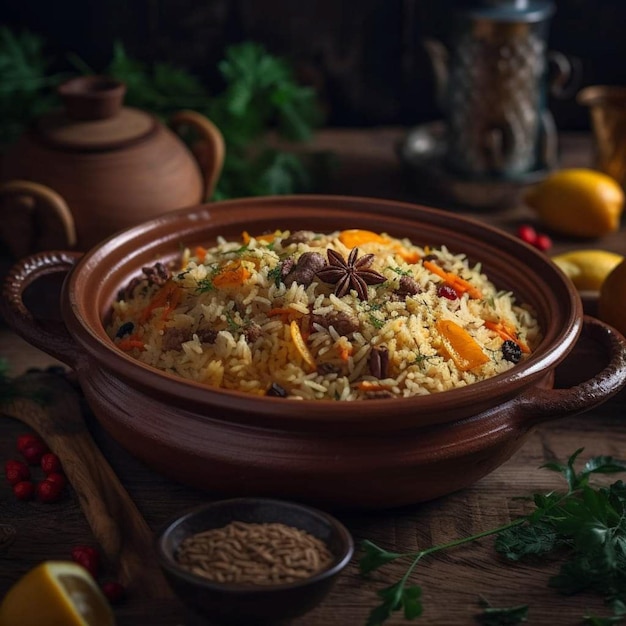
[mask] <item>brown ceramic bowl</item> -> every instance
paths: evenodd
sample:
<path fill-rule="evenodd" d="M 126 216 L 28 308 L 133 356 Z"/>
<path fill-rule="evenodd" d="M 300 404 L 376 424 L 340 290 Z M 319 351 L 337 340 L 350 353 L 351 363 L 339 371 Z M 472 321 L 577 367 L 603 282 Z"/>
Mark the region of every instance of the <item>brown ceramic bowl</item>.
<path fill-rule="evenodd" d="M 626 384 L 626 342 L 620 334 L 593 318 L 583 316 L 581 301 L 571 282 L 544 254 L 499 230 L 453 214 L 421 206 L 376 199 L 311 196 L 235 200 L 173 212 L 113 236 L 83 256 L 60 252 L 35 254 L 12 268 L 6 281 L 3 309 L 7 322 L 28 341 L 73 367 L 90 407 L 105 429 L 134 455 L 154 469 L 180 481 L 226 495 L 274 496 L 339 507 L 379 508 L 409 504 L 447 494 L 475 482 L 509 458 L 533 428 L 544 421 L 573 415 L 602 403 Z M 453 251 L 466 253 L 472 263 L 481 262 L 485 272 L 499 288 L 513 291 L 518 300 L 534 306 L 545 337 L 529 359 L 498 376 L 467 387 L 422 397 L 349 402 L 288 400 L 211 388 L 166 374 L 141 363 L 116 348 L 105 333 L 104 322 L 119 289 L 148 264 L 177 257 L 181 244 L 192 247 L 209 243 L 219 235 L 239 238 L 243 230 L 254 233 L 284 229 L 332 230 L 358 227 L 410 238 L 417 244 L 445 245 Z M 606 365 L 599 372 L 568 389 L 554 389 L 555 368 L 573 351 L 582 332 L 593 339 Z M 46 274 L 70 272 L 59 295 L 63 322 L 51 325 L 24 306 L 23 296 L 29 285 Z"/>
<path fill-rule="evenodd" d="M 183 602 L 195 612 L 221 624 L 278 624 L 304 614 L 322 602 L 335 583 L 338 576 L 349 563 L 355 550 L 351 534 L 341 522 L 325 512 L 293 502 L 263 498 L 235 498 L 202 505 L 183 514 L 170 522 L 158 532 L 155 543 L 158 560 L 170 585 Z M 176 555 L 182 541 L 193 534 L 216 528 L 221 528 L 234 521 L 256 524 L 279 523 L 303 530 L 323 541 L 333 554 L 333 559 L 328 566 L 309 578 L 278 585 L 248 585 L 213 582 L 186 569 L 177 562 Z"/>

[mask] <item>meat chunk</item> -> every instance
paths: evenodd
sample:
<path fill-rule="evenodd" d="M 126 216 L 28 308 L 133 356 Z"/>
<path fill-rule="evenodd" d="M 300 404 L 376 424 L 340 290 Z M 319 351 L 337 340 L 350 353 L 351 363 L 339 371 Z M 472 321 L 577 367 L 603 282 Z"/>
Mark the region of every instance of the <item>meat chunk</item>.
<path fill-rule="evenodd" d="M 149 283 L 161 286 L 167 282 L 171 276 L 169 269 L 161 262 L 157 262 L 154 266 L 143 267 L 142 271 L 147 278 Z"/>
<path fill-rule="evenodd" d="M 295 243 L 303 243 L 311 240 L 316 234 L 312 231 L 301 230 L 291 233 L 287 238 L 282 241 L 282 245 L 285 247 Z"/>
<path fill-rule="evenodd" d="M 176 328 L 168 328 L 164 330 L 162 341 L 162 348 L 164 351 L 173 350 L 181 350 L 182 344 L 192 338 L 192 334 L 188 329 Z"/>
<path fill-rule="evenodd" d="M 341 336 L 348 336 L 360 328 L 358 317 L 342 311 L 334 311 L 324 315 L 313 315 L 311 322 L 326 328 L 332 326 Z"/>
<path fill-rule="evenodd" d="M 312 283 L 317 272 L 323 268 L 326 264 L 324 257 L 319 253 L 315 252 L 304 252 L 299 258 L 295 266 L 285 277 L 284 282 L 288 287 L 295 282 L 300 285 L 307 287 Z"/>
<path fill-rule="evenodd" d="M 408 276 L 402 276 L 399 281 L 399 288 L 394 292 L 404 300 L 408 296 L 418 295 L 421 291 L 419 284 L 412 277 Z"/>
<path fill-rule="evenodd" d="M 207 328 L 197 329 L 196 333 L 200 342 L 203 343 L 213 344 L 216 341 L 218 332 L 213 329 Z"/>
<path fill-rule="evenodd" d="M 248 343 L 253 343 L 262 336 L 262 329 L 260 325 L 252 321 L 244 330 L 244 334 L 246 339 Z"/>

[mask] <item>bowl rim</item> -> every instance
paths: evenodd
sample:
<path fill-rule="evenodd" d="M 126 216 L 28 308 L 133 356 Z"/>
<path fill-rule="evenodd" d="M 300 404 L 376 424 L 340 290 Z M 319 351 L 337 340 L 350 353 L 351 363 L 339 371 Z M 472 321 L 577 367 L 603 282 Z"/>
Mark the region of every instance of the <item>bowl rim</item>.
<path fill-rule="evenodd" d="M 265 497 L 236 497 L 204 503 L 187 510 L 167 520 L 155 534 L 154 543 L 157 559 L 162 568 L 187 582 L 211 591 L 235 595 L 243 593 L 254 595 L 291 590 L 306 587 L 339 574 L 350 562 L 354 554 L 355 544 L 351 533 L 343 523 L 331 514 L 316 507 L 289 500 Z M 259 585 L 228 583 L 219 583 L 200 576 L 179 565 L 171 552 L 164 548 L 169 536 L 180 526 L 195 516 L 209 510 L 238 505 L 253 506 L 257 504 L 271 505 L 283 509 L 296 510 L 327 524 L 339 538 L 342 549 L 340 554 L 335 555 L 330 565 L 309 577 L 288 583 L 265 585 Z M 276 519 L 277 523 L 281 523 L 298 529 L 298 526 Z"/>
<path fill-rule="evenodd" d="M 427 412 L 438 410 L 444 400 L 447 407 L 454 408 L 481 402 L 485 396 L 511 398 L 522 388 L 539 380 L 565 358 L 582 330 L 582 302 L 572 283 L 547 256 L 503 230 L 478 220 L 433 207 L 382 198 L 324 195 L 296 195 L 243 198 L 193 206 L 168 213 L 113 235 L 88 252 L 79 260 L 64 285 L 64 296 L 61 302 L 64 321 L 83 350 L 108 370 L 125 381 L 145 390 L 157 388 L 168 397 L 185 397 L 187 402 L 200 406 L 218 407 L 228 411 L 253 412 L 256 417 L 275 417 L 277 407 L 283 406 L 288 399 L 254 395 L 241 391 L 212 387 L 168 373 L 143 363 L 119 350 L 104 331 L 104 310 L 89 317 L 89 312 L 77 295 L 86 282 L 97 280 L 98 266 L 119 248 L 128 247 L 134 250 L 133 255 L 118 261 L 109 273 L 132 265 L 143 251 L 155 248 L 154 236 L 161 233 L 158 246 L 162 247 L 198 233 L 198 223 L 207 220 L 206 229 L 213 229 L 212 221 L 216 216 L 225 221 L 221 227 L 246 224 L 232 215 L 264 207 L 276 211 L 294 210 L 337 209 L 384 223 L 425 222 L 428 227 L 451 234 L 455 226 L 469 232 L 473 241 L 499 252 L 494 242 L 502 239 L 512 251 L 500 252 L 509 258 L 515 252 L 523 255 L 528 271 L 544 284 L 544 295 L 551 298 L 555 285 L 568 301 L 568 313 L 548 346 L 546 336 L 528 360 L 500 374 L 466 386 L 428 395 L 401 398 L 338 402 L 330 399 L 291 401 L 300 421 L 348 421 L 379 420 L 382 414 L 391 419 L 397 414 L 415 413 L 416 407 Z M 364 409 L 355 415 L 354 406 Z M 553 281 L 549 288 L 546 275 Z M 139 242 L 137 248 L 132 248 L 134 242 Z M 135 274 L 141 268 L 134 265 Z M 555 305 L 565 305 L 555 299 Z"/>

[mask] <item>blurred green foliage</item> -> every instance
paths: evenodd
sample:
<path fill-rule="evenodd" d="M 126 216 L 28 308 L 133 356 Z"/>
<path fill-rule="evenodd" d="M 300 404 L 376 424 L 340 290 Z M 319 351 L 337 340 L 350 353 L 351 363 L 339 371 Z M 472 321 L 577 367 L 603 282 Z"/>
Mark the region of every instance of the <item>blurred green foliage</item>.
<path fill-rule="evenodd" d="M 226 154 L 224 167 L 214 199 L 259 195 L 287 194 L 313 191 L 319 178 L 327 173 L 331 162 L 329 155 L 291 150 L 284 146 L 310 141 L 314 131 L 323 121 L 315 90 L 298 83 L 289 62 L 270 53 L 259 43 L 246 42 L 228 47 L 219 67 L 224 89 L 213 95 L 199 78 L 184 69 L 162 61 L 149 65 L 131 57 L 121 42 L 115 42 L 110 62 L 103 72 L 125 82 L 127 87 L 126 104 L 152 112 L 165 121 L 173 112 L 189 108 L 204 114 L 220 128 L 226 143 Z M 15 34 L 3 26 L 0 30 L 0 129 L 0 145 L 12 142 L 30 121 L 58 104 L 54 87 L 72 75 L 68 72 L 49 72 L 53 61 L 46 54 L 43 39 L 29 32 Z M 66 60 L 81 73 L 94 73 L 78 56 L 69 53 Z"/>

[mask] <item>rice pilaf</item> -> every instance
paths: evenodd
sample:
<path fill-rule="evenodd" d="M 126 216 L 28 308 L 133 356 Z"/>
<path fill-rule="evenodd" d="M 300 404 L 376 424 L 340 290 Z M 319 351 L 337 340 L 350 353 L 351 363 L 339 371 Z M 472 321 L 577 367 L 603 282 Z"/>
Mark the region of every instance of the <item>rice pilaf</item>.
<path fill-rule="evenodd" d="M 531 308 L 516 302 L 512 292 L 498 290 L 481 271 L 480 264 L 470 267 L 465 255 L 441 248 L 420 247 L 387 235 L 356 229 L 324 234 L 307 231 L 279 231 L 254 237 L 244 233 L 241 241 L 218 240 L 217 246 L 184 251 L 178 268 L 170 268 L 158 262 L 120 291 L 107 332 L 120 349 L 148 365 L 209 386 L 258 394 L 300 399 L 354 400 L 413 396 L 439 392 L 471 384 L 505 371 L 531 355 L 542 335 Z"/>

